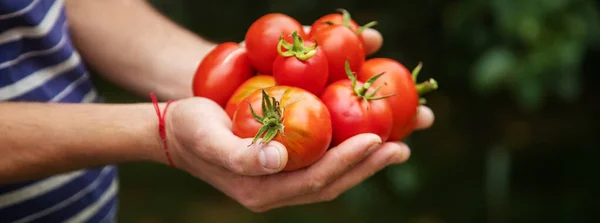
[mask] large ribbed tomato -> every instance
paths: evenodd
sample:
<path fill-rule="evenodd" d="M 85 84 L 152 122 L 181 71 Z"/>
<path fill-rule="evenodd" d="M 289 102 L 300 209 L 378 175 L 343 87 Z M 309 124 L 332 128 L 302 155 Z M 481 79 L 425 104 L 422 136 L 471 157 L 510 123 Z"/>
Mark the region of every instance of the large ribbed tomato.
<path fill-rule="evenodd" d="M 228 100 L 236 89 L 245 81 L 254 75 L 254 73 L 247 55 L 246 49 L 233 42 L 225 42 L 217 46 L 205 56 L 198 66 L 193 79 L 192 88 L 194 96 L 203 97 L 211 99 L 224 108 Z"/>
<path fill-rule="evenodd" d="M 274 140 L 283 144 L 288 149 L 288 161 L 283 171 L 291 171 L 306 167 L 313 164 L 321 158 L 329 147 L 332 137 L 332 128 L 330 114 L 327 108 L 316 95 L 300 88 L 287 86 L 273 86 L 251 93 L 238 107 L 234 115 L 232 130 L 235 135 L 242 138 L 254 138 L 255 141 L 262 136 L 261 142 L 265 143 Z"/>
<path fill-rule="evenodd" d="M 420 103 L 420 95 L 428 92 L 437 89 L 437 83 L 433 78 L 427 81 L 416 85 L 417 75 L 421 68 L 421 63 L 412 73 L 404 65 L 397 61 L 387 58 L 373 58 L 366 61 L 359 72 L 358 77 L 358 81 L 366 81 L 378 74 L 384 72 L 386 73 L 375 81 L 373 85 L 382 86 L 380 92 L 385 95 L 390 94 L 399 95 L 396 97 L 390 97 L 386 99 L 391 107 L 393 115 L 393 127 L 390 135 L 387 141 L 397 141 L 402 140 L 413 132 L 416 124 L 416 120 L 417 110 Z"/>
<path fill-rule="evenodd" d="M 226 106 L 225 110 L 231 119 L 232 118 L 239 103 L 240 103 L 249 95 L 255 91 L 264 88 L 270 87 L 275 85 L 274 77 L 270 75 L 259 74 L 256 76 L 252 77 L 244 82 L 238 88 L 233 94 L 229 100 Z"/>

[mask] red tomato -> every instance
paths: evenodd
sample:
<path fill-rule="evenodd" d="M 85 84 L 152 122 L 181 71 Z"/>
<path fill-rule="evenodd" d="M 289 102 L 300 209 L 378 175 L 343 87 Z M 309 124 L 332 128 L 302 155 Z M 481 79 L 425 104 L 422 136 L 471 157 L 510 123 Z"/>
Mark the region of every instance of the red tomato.
<path fill-rule="evenodd" d="M 323 50 L 328 60 L 329 73 L 328 84 L 347 78 L 345 70 L 345 62 L 349 58 L 351 70 L 360 70 L 363 65 L 366 56 L 364 47 L 357 35 L 345 26 L 339 25 L 332 25 L 322 29 L 315 34 L 314 38 Z"/>
<path fill-rule="evenodd" d="M 255 75 L 248 58 L 246 49 L 233 42 L 226 42 L 219 45 L 206 55 L 199 65 L 195 73 L 193 80 L 193 93 L 195 96 L 208 98 L 214 101 L 223 107 L 236 89 L 245 81 Z"/>
<path fill-rule="evenodd" d="M 420 65 L 411 73 L 404 65 L 397 61 L 387 58 L 374 58 L 366 61 L 358 75 L 358 81 L 365 81 L 380 73 L 385 72 L 385 74 L 375 81 L 373 85 L 380 86 L 384 86 L 379 90 L 383 94 L 394 94 L 400 96 L 386 98 L 392 109 L 393 117 L 393 127 L 388 141 L 397 141 L 402 140 L 413 132 L 416 124 L 416 120 L 417 110 L 420 103 L 419 95 L 437 88 L 437 83 L 433 79 L 418 85 L 414 82 L 420 69 Z"/>
<path fill-rule="evenodd" d="M 323 16 L 318 19 L 311 25 L 311 29 L 308 35 L 312 37 L 320 30 L 331 25 L 345 25 L 352 30 L 357 31 L 360 27 L 353 19 L 352 20 L 348 11 L 343 9 L 338 9 L 339 13 L 333 13 Z"/>
<path fill-rule="evenodd" d="M 273 86 L 253 93 L 245 99 L 250 103 L 240 103 L 234 115 L 232 130 L 235 135 L 242 138 L 262 138 L 261 142 L 265 143 L 274 140 L 283 144 L 288 150 L 288 161 L 283 171 L 291 171 L 306 167 L 313 164 L 323 156 L 331 143 L 332 133 L 330 114 L 324 104 L 313 94 L 303 89 L 289 86 Z M 260 117 L 255 118 L 252 113 Z M 267 112 L 263 113 L 264 108 Z"/>
<path fill-rule="evenodd" d="M 237 109 L 238 104 L 242 102 L 246 97 L 255 91 L 260 90 L 258 89 L 270 87 L 275 85 L 275 79 L 269 75 L 259 74 L 256 76 L 252 77 L 241 84 L 233 94 L 229 100 L 225 109 L 226 112 L 229 116 L 232 119 L 236 109 Z"/>
<path fill-rule="evenodd" d="M 355 32 L 363 44 L 365 46 L 365 41 L 361 34 L 364 29 L 372 27 L 378 23 L 374 21 L 369 23 L 361 27 L 352 19 L 350 14 L 347 10 L 343 9 L 336 10 L 341 13 L 333 13 L 323 16 L 318 19 L 311 25 L 311 29 L 308 35 L 311 38 L 315 36 L 315 34 L 324 28 L 333 25 L 343 25 L 349 28 L 354 32 Z M 365 52 L 367 50 L 365 47 Z"/>
<path fill-rule="evenodd" d="M 273 63 L 277 55 L 277 49 L 276 49 L 280 36 L 286 36 L 291 34 L 292 32 L 297 31 L 300 36 L 304 38 L 306 37 L 302 24 L 293 18 L 284 14 L 278 13 L 271 13 L 261 17 L 250 26 L 245 36 L 245 46 L 248 52 L 248 56 L 254 69 L 262 73 L 271 73 Z"/>
<path fill-rule="evenodd" d="M 381 76 L 381 74 L 374 76 L 366 82 L 357 81 L 354 73 L 348 69 L 348 79 L 337 81 L 327 87 L 324 91 L 320 98 L 327 107 L 331 115 L 332 125 L 333 129 L 332 146 L 335 146 L 347 139 L 358 134 L 365 133 L 373 133 L 378 135 L 383 141 L 387 140 L 392 129 L 392 112 L 391 107 L 385 99 L 391 97 L 399 97 L 394 95 L 381 95 L 376 88 L 371 87 L 373 82 Z"/>
<path fill-rule="evenodd" d="M 288 42 L 281 38 L 278 47 L 278 55 L 274 61 L 272 74 L 274 77 L 277 85 L 284 85 L 301 88 L 319 96 L 323 90 L 328 80 L 328 70 L 327 57 L 321 48 L 311 41 L 305 41 L 295 32 L 292 33 L 293 41 Z"/>

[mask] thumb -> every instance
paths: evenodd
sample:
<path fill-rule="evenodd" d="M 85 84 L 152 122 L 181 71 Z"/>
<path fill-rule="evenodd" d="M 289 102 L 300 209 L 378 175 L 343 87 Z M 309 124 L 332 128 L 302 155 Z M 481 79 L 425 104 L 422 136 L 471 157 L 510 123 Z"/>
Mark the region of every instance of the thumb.
<path fill-rule="evenodd" d="M 275 173 L 280 171 L 287 165 L 288 155 L 286 148 L 281 143 L 274 141 L 260 145 L 260 139 L 253 143 L 251 138 L 240 138 L 236 136 L 227 128 L 222 128 L 218 130 L 213 128 L 204 139 L 205 145 L 200 147 L 205 148 L 201 152 L 205 158 L 212 162 L 233 172 L 242 175 L 255 176 Z"/>
<path fill-rule="evenodd" d="M 288 155 L 286 148 L 281 143 L 274 141 L 264 144 L 260 144 L 260 139 L 253 143 L 251 138 L 243 139 L 237 138 L 234 143 L 231 143 L 228 154 L 227 153 L 226 167 L 237 174 L 254 176 L 275 173 L 281 171 L 287 165 Z"/>

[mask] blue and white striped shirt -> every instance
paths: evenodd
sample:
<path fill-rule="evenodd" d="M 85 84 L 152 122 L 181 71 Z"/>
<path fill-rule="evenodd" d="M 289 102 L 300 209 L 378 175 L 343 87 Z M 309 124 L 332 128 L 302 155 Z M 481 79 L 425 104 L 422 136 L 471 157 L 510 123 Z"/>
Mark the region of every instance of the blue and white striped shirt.
<path fill-rule="evenodd" d="M 0 101 L 22 101 L 76 103 L 91 103 L 100 101 L 91 81 L 89 75 L 69 37 L 68 26 L 63 0 L 0 0 Z M 4 184 L 0 181 L 0 222 L 111 222 L 115 219 L 118 189 L 117 171 L 115 166 L 107 166 L 98 168 L 75 171 L 45 178 L 16 184 Z"/>

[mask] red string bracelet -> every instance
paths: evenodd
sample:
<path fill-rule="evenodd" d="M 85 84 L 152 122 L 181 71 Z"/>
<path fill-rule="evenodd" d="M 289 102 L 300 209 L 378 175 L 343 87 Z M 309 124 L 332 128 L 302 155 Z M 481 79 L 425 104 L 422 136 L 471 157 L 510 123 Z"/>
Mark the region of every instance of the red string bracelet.
<path fill-rule="evenodd" d="M 151 91 L 150 96 L 154 105 L 156 112 L 158 116 L 159 122 L 158 128 L 160 137 L 163 144 L 163 145 L 168 162 L 171 167 L 175 167 L 169 153 L 166 138 L 165 122 L 164 118 L 166 113 L 169 106 L 172 101 L 168 101 L 164 110 L 163 114 L 161 115 L 157 99 L 154 93 L 152 92 Z"/>

